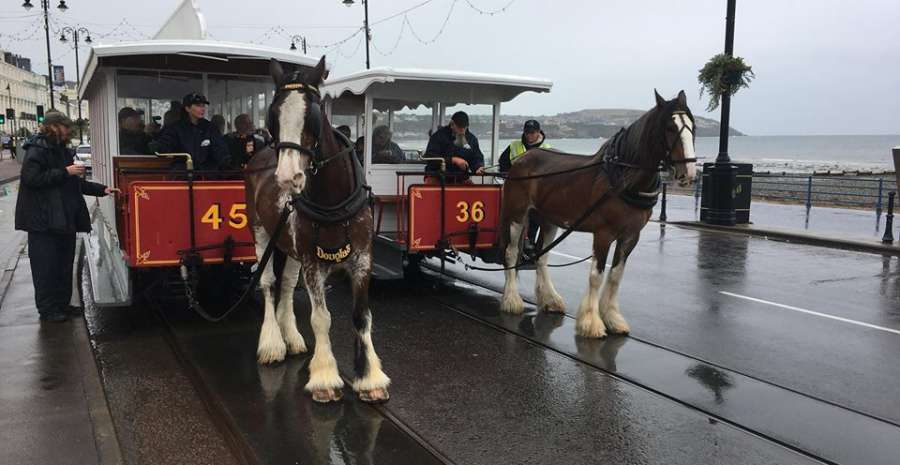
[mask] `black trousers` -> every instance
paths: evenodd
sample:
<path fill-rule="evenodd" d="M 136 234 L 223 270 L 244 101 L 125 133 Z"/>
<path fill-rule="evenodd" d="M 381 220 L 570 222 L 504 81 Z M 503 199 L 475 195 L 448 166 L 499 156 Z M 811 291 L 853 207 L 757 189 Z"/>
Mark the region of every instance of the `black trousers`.
<path fill-rule="evenodd" d="M 28 239 L 29 256 L 35 294 L 36 307 L 41 315 L 51 314 L 66 311 L 72 295 L 72 278 L 76 239 L 76 234 L 61 234 L 45 232 L 28 232 Z"/>

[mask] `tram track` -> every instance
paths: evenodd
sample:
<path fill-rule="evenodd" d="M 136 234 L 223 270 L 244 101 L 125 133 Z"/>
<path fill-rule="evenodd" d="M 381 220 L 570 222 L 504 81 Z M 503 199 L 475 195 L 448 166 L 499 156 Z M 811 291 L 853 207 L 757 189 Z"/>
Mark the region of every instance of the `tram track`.
<path fill-rule="evenodd" d="M 711 423 L 720 423 L 737 431 L 817 462 L 830 464 L 847 463 L 819 450 L 805 446 L 802 441 L 792 441 L 792 437 L 776 434 L 743 421 L 739 418 L 709 408 L 653 382 L 649 382 L 640 375 L 633 376 L 625 370 L 611 369 L 603 363 L 586 359 L 578 354 L 524 333 L 520 330 L 503 325 L 482 316 L 476 302 L 472 306 L 462 305 L 445 295 L 422 294 L 437 307 L 443 308 L 479 325 L 513 336 L 529 344 L 587 366 L 621 382 L 665 399 L 708 418 Z M 216 387 L 206 380 L 188 354 L 190 350 L 180 342 L 173 322 L 167 318 L 159 304 L 152 306 L 159 317 L 164 329 L 166 339 L 203 401 L 213 421 L 222 432 L 237 459 L 242 463 L 254 464 L 263 463 L 245 437 L 235 419 L 229 412 L 229 406 L 216 394 Z M 713 364 L 647 340 L 630 336 L 628 339 L 659 351 L 688 359 L 720 369 L 739 377 L 777 389 L 885 424 L 895 428 L 897 424 L 796 391 L 782 387 L 728 368 Z M 426 437 L 419 433 L 416 428 L 392 411 L 390 404 L 366 406 L 388 421 L 423 449 L 438 463 L 448 464 L 454 462 Z M 499 291 L 488 284 L 466 279 L 451 273 L 448 277 L 495 295 Z M 428 273 L 428 280 L 443 280 L 436 270 L 427 265 Z M 245 304 L 259 311 L 259 304 L 255 300 Z M 349 386 L 350 375 L 342 371 L 342 376 Z M 574 320 L 570 315 L 561 317 L 570 324 Z"/>
<path fill-rule="evenodd" d="M 718 421 L 812 459 L 828 464 L 847 463 L 846 461 L 836 460 L 820 452 L 816 452 L 791 441 L 787 435 L 777 435 L 733 418 L 735 414 L 721 414 L 710 408 L 698 404 L 681 395 L 674 394 L 659 384 L 642 381 L 639 376 L 632 376 L 587 359 L 572 351 L 563 349 L 553 343 L 549 343 L 523 333 L 519 328 L 513 328 L 484 317 L 479 311 L 441 298 L 430 296 L 430 298 L 446 308 L 476 322 L 492 327 L 498 331 L 520 337 L 539 347 L 601 371 L 614 378 L 648 391 L 710 417 L 710 421 Z M 837 418 L 848 418 L 854 416 L 868 420 L 870 425 L 875 425 L 883 431 L 890 431 L 900 439 L 900 424 L 885 418 L 865 412 L 784 386 L 763 379 L 734 369 L 714 363 L 656 342 L 629 334 L 626 338 L 660 351 L 697 362 L 769 388 L 774 391 L 797 397 L 825 407 L 828 411 L 824 413 L 838 424 L 845 424 Z M 487 291 L 498 296 L 502 294 L 502 289 L 480 280 L 470 279 L 452 271 L 442 273 L 449 278 Z M 434 279 L 441 279 L 440 267 L 425 263 L 421 266 L 434 274 Z M 834 452 L 839 453 L 841 441 L 828 444 L 825 440 L 820 443 L 835 447 Z M 523 295 L 524 302 L 536 307 L 536 301 Z M 573 316 L 566 313 L 561 316 L 570 322 L 576 321 Z M 876 460 L 863 460 L 859 463 L 881 463 Z M 574 338 L 574 332 L 565 336 Z M 527 313 L 521 317 L 528 317 Z"/>
<path fill-rule="evenodd" d="M 633 334 L 627 334 L 629 339 L 657 348 L 661 350 L 687 358 L 720 369 L 728 371 L 767 385 L 819 402 L 865 417 L 900 428 L 900 423 L 887 417 L 877 415 L 837 402 L 797 390 L 787 386 L 764 379 L 756 375 L 717 363 L 703 358 Z M 492 292 L 502 295 L 503 289 L 481 281 L 468 279 L 459 275 L 444 272 L 453 279 L 486 289 Z M 536 300 L 522 294 L 523 301 L 535 307 L 537 306 Z M 439 266 L 423 265 L 434 273 L 440 274 Z M 564 317 L 573 321 L 576 317 L 564 312 Z M 728 295 L 732 293 L 724 293 Z"/>
<path fill-rule="evenodd" d="M 261 459 L 229 411 L 228 407 L 215 392 L 214 388 L 205 380 L 200 370 L 191 360 L 187 353 L 188 349 L 179 342 L 174 323 L 166 315 L 161 305 L 145 296 L 144 300 L 156 315 L 162 328 L 163 337 L 197 392 L 212 421 L 223 435 L 236 460 L 245 465 L 260 465 L 267 462 Z M 454 461 L 448 457 L 415 430 L 387 408 L 387 404 L 366 404 L 367 407 L 389 421 L 426 451 L 439 463 L 446 465 L 457 465 Z M 244 304 L 245 310 L 261 311 L 262 307 L 252 299 Z M 353 385 L 351 375 L 345 371 L 340 371 L 340 375 L 347 386 Z M 308 369 L 309 356 L 303 359 L 303 370 Z M 297 395 L 306 396 L 302 392 Z"/>

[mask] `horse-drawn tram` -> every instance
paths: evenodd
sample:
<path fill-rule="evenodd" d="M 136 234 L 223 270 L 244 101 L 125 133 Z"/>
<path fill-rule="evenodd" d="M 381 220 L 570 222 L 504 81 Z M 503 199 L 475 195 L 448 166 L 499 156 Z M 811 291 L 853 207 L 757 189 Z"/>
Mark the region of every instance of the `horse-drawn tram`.
<path fill-rule="evenodd" d="M 613 253 L 606 290 L 600 292 L 604 233 L 574 234 L 553 253 L 578 258 L 593 249 L 596 262 L 549 270 L 539 259 L 536 274 L 515 275 L 516 246 L 491 258 L 499 233 L 524 229 L 501 214 L 515 194 L 520 209 L 553 207 L 506 186 L 546 177 L 531 154 L 515 164 L 502 188 L 493 176 L 471 173 L 455 180 L 426 150 L 426 139 L 461 108 L 470 114 L 470 130 L 484 141 L 485 165 L 493 165 L 499 154 L 500 105 L 525 92 L 548 92 L 552 83 L 543 79 L 442 71 L 379 69 L 324 80 L 325 62 L 271 48 L 205 40 L 202 23 L 188 0 L 155 40 L 93 47 L 80 92 L 90 102 L 94 176 L 124 193 L 92 204 L 93 231 L 85 241 L 86 312 L 115 422 L 134 462 L 189 463 L 202 450 L 215 463 L 392 464 L 690 464 L 897 463 L 900 417 L 892 382 L 898 379 L 894 322 L 833 329 L 834 319 L 810 322 L 807 312 L 775 313 L 762 298 L 743 297 L 781 289 L 782 294 L 818 293 L 876 318 L 897 310 L 896 263 L 885 262 L 882 281 L 851 297 L 822 271 L 830 266 L 855 270 L 862 284 L 883 259 L 835 253 L 806 265 L 813 254 L 795 245 L 650 224 L 644 242 Z M 548 172 L 564 178 L 552 190 L 583 189 L 585 179 L 600 179 L 597 198 L 577 198 L 575 214 L 588 218 L 590 204 L 631 214 L 642 227 L 649 216 L 639 199 L 652 196 L 657 164 L 669 165 L 682 180 L 691 176 L 692 118 L 682 95 L 669 101 L 661 97 L 643 120 L 602 151 L 604 163 L 635 171 L 637 207 L 605 194 L 607 175 L 592 169 L 598 158 L 542 153 L 546 160 L 563 160 Z M 184 155 L 135 153 L 125 147 L 120 115 L 138 115 L 148 124 L 193 92 L 208 96 L 210 113 L 231 121 L 241 113 L 272 132 L 272 143 L 255 154 L 243 171 L 195 171 Z M 195 275 L 250 274 L 255 261 L 261 298 L 248 300 L 215 325 L 162 300 L 169 289 L 160 276 L 186 281 L 182 292 L 192 292 Z M 424 256 L 452 259 L 467 254 L 504 263 L 505 273 L 473 272 L 451 264 L 442 274 L 424 266 L 418 280 L 368 280 L 370 272 L 399 278 Z M 636 327 L 630 337 L 615 317 L 623 263 L 631 249 L 638 249 L 621 300 Z M 133 327 L 146 321 L 137 313 L 104 307 L 126 305 L 157 310 L 160 344 L 146 331 L 134 338 Z M 651 140 L 649 159 L 630 159 L 629 142 Z M 285 256 L 279 281 L 268 258 L 276 248 Z M 179 368 L 160 374 L 161 359 L 173 355 Z M 209 314 L 221 315 L 238 297 L 214 307 L 203 301 Z M 535 293 L 509 290 L 516 280 L 535 285 Z M 326 280 L 331 271 L 345 271 L 351 279 Z M 606 326 L 608 338 L 584 330 Z M 632 137 L 643 125 L 653 137 Z M 850 334 L 855 344 L 833 344 Z M 352 147 L 361 136 L 360 159 Z M 166 448 L 143 454 L 161 441 Z M 351 138 L 332 127 L 349 127 Z M 245 280 L 231 287 L 253 289 Z"/>
<path fill-rule="evenodd" d="M 490 172 L 473 176 L 463 184 L 447 176 L 440 161 L 428 166 L 429 156 L 426 152 L 429 136 L 446 124 L 452 112 L 467 110 L 481 123 L 470 128 L 483 141 L 490 141 L 485 150 L 485 166 L 496 166 L 502 148 L 499 143 L 501 105 L 526 92 L 549 92 L 553 84 L 549 80 L 529 77 L 437 70 L 383 68 L 363 71 L 329 80 L 325 87 L 326 107 L 335 125 L 342 121 L 355 128 L 365 142 L 361 156 L 376 203 L 375 274 L 383 278 L 401 277 L 426 256 L 440 256 L 445 259 L 458 257 L 457 252 L 481 253 L 496 247 L 501 199 L 501 186 Z M 390 151 L 395 146 L 403 151 L 394 156 Z M 432 183 L 426 185 L 426 166 Z M 393 134 L 394 138 L 385 140 L 383 134 Z"/>

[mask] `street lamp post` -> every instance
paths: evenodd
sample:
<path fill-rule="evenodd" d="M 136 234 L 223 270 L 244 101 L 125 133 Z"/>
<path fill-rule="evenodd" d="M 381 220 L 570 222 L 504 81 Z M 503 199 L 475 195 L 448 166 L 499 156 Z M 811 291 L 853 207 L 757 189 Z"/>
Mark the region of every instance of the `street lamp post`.
<path fill-rule="evenodd" d="M 48 84 L 50 105 L 51 109 L 55 108 L 53 92 L 53 81 L 52 62 L 50 46 L 49 21 L 49 4 L 50 0 L 40 0 L 42 11 L 43 9 L 45 31 L 48 66 Z M 64 12 L 68 10 L 65 0 L 61 0 L 57 6 L 60 11 Z M 25 0 L 22 7 L 29 11 L 33 6 L 30 0 Z"/>
<path fill-rule="evenodd" d="M 300 41 L 303 54 L 307 54 L 307 42 L 305 37 L 298 35 L 293 35 L 291 38 L 291 43 L 290 50 L 297 50 L 296 43 Z"/>
<path fill-rule="evenodd" d="M 62 29 L 61 34 L 60 41 L 65 43 L 68 40 L 65 34 L 71 34 L 74 40 L 74 44 L 76 68 L 76 101 L 78 112 L 78 123 L 80 144 L 84 144 L 83 131 L 83 123 L 81 106 L 81 101 L 79 89 L 80 85 L 79 41 L 79 34 L 84 34 L 86 37 L 84 42 L 91 45 L 92 41 L 90 33 L 85 27 L 79 27 L 75 28 L 67 26 Z"/>
<path fill-rule="evenodd" d="M 368 0 L 361 0 L 364 7 L 364 30 L 366 42 L 366 69 L 370 69 L 370 48 L 371 32 L 369 27 L 368 8 Z M 342 3 L 348 7 L 352 6 L 355 3 L 354 0 L 343 0 Z"/>
<path fill-rule="evenodd" d="M 17 127 L 15 118 L 9 121 L 11 133 L 11 152 L 14 158 L 15 157 L 16 143 L 16 132 Z M 12 96 L 11 91 L 11 87 L 9 83 L 6 85 L 6 90 L 8 94 L 8 100 L 9 104 L 8 108 L 14 109 Z"/>
<path fill-rule="evenodd" d="M 730 122 L 730 94 L 726 92 L 721 97 L 721 115 L 719 141 L 719 150 L 715 163 L 707 163 L 704 167 L 704 181 L 710 184 L 704 188 L 704 194 L 708 196 L 708 210 L 705 215 L 701 213 L 701 219 L 706 222 L 712 224 L 732 226 L 736 224 L 735 202 L 738 167 L 733 164 L 728 154 L 728 149 Z M 725 47 L 724 53 L 729 57 L 733 56 L 735 14 L 736 0 L 727 0 L 726 30 Z"/>

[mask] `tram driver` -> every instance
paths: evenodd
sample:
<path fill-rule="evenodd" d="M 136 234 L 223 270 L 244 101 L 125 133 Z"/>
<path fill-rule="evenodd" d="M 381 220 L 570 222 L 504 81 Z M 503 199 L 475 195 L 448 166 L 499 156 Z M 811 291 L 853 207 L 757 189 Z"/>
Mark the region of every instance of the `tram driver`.
<path fill-rule="evenodd" d="M 171 153 L 180 152 L 189 153 L 192 157 L 195 170 L 206 171 L 226 170 L 231 168 L 231 157 L 223 136 L 213 124 L 204 118 L 209 102 L 201 93 L 191 93 L 184 96 L 182 103 L 183 113 L 178 121 L 164 127 L 160 136 L 149 144 L 150 151 L 154 153 Z M 184 162 L 180 160 L 176 166 L 180 168 L 184 167 Z"/>
<path fill-rule="evenodd" d="M 471 183 L 469 175 L 474 174 L 479 175 L 484 173 L 484 156 L 480 149 L 477 137 L 468 130 L 469 124 L 469 117 L 464 111 L 458 111 L 452 115 L 450 123 L 436 130 L 430 137 L 425 153 L 427 157 L 444 158 L 448 182 Z M 426 176 L 425 180 L 426 184 L 435 184 L 440 181 L 433 176 Z M 437 171 L 439 167 L 432 162 L 427 168 L 428 171 Z"/>

